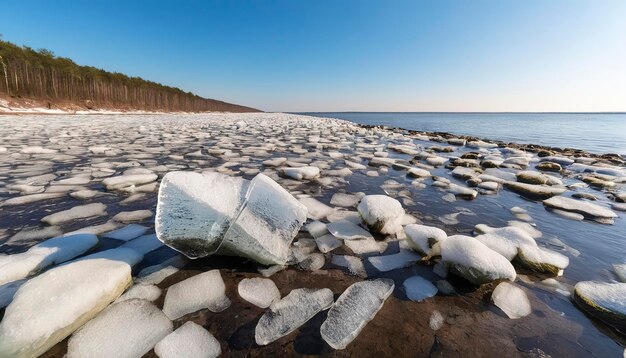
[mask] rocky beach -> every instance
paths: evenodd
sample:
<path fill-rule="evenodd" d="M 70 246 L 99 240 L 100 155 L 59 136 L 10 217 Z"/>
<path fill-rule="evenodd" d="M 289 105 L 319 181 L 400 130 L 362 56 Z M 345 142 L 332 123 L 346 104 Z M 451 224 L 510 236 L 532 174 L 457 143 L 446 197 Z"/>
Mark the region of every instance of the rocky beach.
<path fill-rule="evenodd" d="M 2 116 L 0 132 L 0 357 L 173 357 L 183 353 L 194 357 L 387 356 L 477 357 L 498 355 L 528 357 L 623 357 L 626 342 L 626 160 L 619 154 L 594 154 L 578 150 L 509 143 L 464 136 L 356 124 L 344 120 L 278 113 L 215 114 L 176 115 L 70 115 Z"/>

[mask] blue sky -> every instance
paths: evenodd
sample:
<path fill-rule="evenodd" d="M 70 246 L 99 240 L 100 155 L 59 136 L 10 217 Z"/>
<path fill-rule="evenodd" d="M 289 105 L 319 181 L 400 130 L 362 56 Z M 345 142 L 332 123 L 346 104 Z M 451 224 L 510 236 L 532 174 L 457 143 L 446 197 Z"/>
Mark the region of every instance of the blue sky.
<path fill-rule="evenodd" d="M 203 96 L 247 105 L 270 111 L 626 111 L 626 1 L 525 0 L 521 1 L 416 1 L 323 0 L 309 1 L 159 1 L 113 0 L 67 1 L 1 0 L 0 5 L 0 32 L 5 40 L 37 48 L 45 47 L 76 62 L 145 78 L 191 91 Z"/>

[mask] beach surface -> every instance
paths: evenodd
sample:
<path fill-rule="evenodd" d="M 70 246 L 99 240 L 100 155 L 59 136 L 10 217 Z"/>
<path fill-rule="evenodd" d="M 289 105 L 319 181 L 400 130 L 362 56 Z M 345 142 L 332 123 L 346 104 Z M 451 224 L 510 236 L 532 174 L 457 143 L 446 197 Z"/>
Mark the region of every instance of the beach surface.
<path fill-rule="evenodd" d="M 343 120 L 277 113 L 243 114 L 151 115 L 36 115 L 2 116 L 0 124 L 0 265 L 48 239 L 75 232 L 96 234 L 94 244 L 70 258 L 74 259 L 123 246 L 140 255 L 131 263 L 133 286 L 152 285 L 149 296 L 159 310 L 163 310 L 170 287 L 210 270 L 219 270 L 230 305 L 222 310 L 202 308 L 172 319 L 174 330 L 191 321 L 203 327 L 216 338 L 223 356 L 245 357 L 320 355 L 337 357 L 394 356 L 403 357 L 426 356 L 465 357 L 495 356 L 546 357 L 623 357 L 626 338 L 622 328 L 575 303 L 573 286 L 582 281 L 621 282 L 614 265 L 625 265 L 626 251 L 626 167 L 622 156 L 485 140 L 474 137 L 357 124 Z M 212 172 L 250 179 L 263 172 L 306 206 L 309 218 L 292 243 L 297 260 L 284 267 L 268 267 L 240 257 L 217 255 L 191 260 L 156 240 L 154 223 L 160 182 L 166 173 L 175 171 Z M 452 273 L 441 273 L 437 254 L 421 258 L 405 233 L 408 224 L 440 228 L 447 235 L 479 236 L 497 228 L 517 228 L 533 239 L 540 250 L 547 250 L 566 262 L 560 275 L 538 270 L 513 259 L 514 285 L 527 296 L 531 312 L 514 320 L 491 297 L 501 279 L 477 286 Z M 290 333 L 264 346 L 255 343 L 255 328 L 268 309 L 257 307 L 241 297 L 237 287 L 244 278 L 271 278 L 283 298 L 297 288 L 330 289 L 336 300 L 353 283 L 380 278 L 393 279 L 394 289 L 374 317 L 345 349 L 332 349 L 319 332 L 329 312 L 324 309 Z M 371 231 L 372 239 L 358 245 L 334 232 L 336 248 L 320 251 L 319 235 L 308 224 L 319 222 L 327 230 L 329 223 L 346 222 L 362 224 L 357 207 L 364 195 L 382 195 L 396 199 L 403 207 L 402 229 L 390 235 Z M 0 286 L 3 319 L 20 308 L 11 306 L 13 292 L 58 268 L 60 259 L 21 276 L 6 279 Z M 86 328 L 52 345 L 42 356 L 63 357 L 86 332 Z M 436 286 L 436 294 L 417 300 L 406 280 L 417 275 Z M 155 268 L 172 268 L 158 280 L 145 279 Z M 300 169 L 318 167 L 316 176 Z M 157 357 L 150 345 L 145 356 Z M 41 296 L 41 307 L 50 304 Z M 0 347 L 4 328 L 0 325 Z M 623 296 L 616 304 L 626 305 Z"/>

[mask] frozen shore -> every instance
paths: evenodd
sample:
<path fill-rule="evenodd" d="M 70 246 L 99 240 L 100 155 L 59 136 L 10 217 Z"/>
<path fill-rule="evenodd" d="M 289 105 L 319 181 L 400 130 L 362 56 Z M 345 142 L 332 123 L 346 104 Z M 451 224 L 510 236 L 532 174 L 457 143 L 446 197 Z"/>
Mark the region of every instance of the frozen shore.
<path fill-rule="evenodd" d="M 168 333 L 190 321 L 200 324 L 215 341 L 205 349 L 231 356 L 291 356 L 309 354 L 368 356 L 375 354 L 405 356 L 436 354 L 472 356 L 502 354 L 528 356 L 533 354 L 613 356 L 623 351 L 625 340 L 619 323 L 593 313 L 593 307 L 604 305 L 605 296 L 592 297 L 579 282 L 598 280 L 600 292 L 606 284 L 619 285 L 626 255 L 624 211 L 626 207 L 626 169 L 621 156 L 588 154 L 580 151 L 493 142 L 468 137 L 357 125 L 341 120 L 273 113 L 213 115 L 9 116 L 0 117 L 0 253 L 0 265 L 6 278 L 0 289 L 9 322 L 0 322 L 0 350 L 11 323 L 45 314 L 45 304 L 36 309 L 9 305 L 15 292 L 48 292 L 36 286 L 69 260 L 122 248 L 113 254 L 133 270 L 115 266 L 100 268 L 119 278 L 95 304 L 106 305 L 120 296 L 138 297 L 155 304 L 115 305 L 92 314 L 93 319 L 68 339 L 45 346 L 50 357 L 67 352 L 89 352 L 88 340 L 98 328 L 98 320 L 107 319 L 124 327 L 124 316 L 136 313 L 137 329 L 147 329 L 142 314 L 157 316 L 159 330 L 138 352 L 157 355 L 176 341 Z M 165 173 L 175 171 L 212 172 L 249 179 L 260 173 L 276 181 L 307 208 L 308 219 L 291 246 L 295 259 L 288 267 L 264 266 L 238 257 L 214 256 L 189 261 L 155 239 L 154 226 L 158 186 Z M 285 301 L 314 297 L 319 310 L 289 334 L 259 347 L 254 331 L 267 309 L 252 304 L 239 282 L 269 276 Z M 351 341 L 332 338 L 337 331 L 324 322 L 348 314 L 337 304 L 326 314 L 328 294 L 345 297 L 337 302 L 353 302 L 355 295 L 350 286 L 363 281 L 377 283 L 371 289 L 385 305 L 368 308 L 373 318 Z M 212 301 L 199 306 L 179 307 L 195 297 L 167 300 L 198 274 L 207 275 Z M 364 196 L 376 194 L 398 201 L 403 213 L 390 218 L 385 230 L 377 227 L 376 200 L 362 205 Z M 71 240 L 56 251 L 43 250 L 35 244 L 78 231 L 85 245 L 77 248 Z M 499 265 L 487 268 L 462 256 L 474 247 L 487 248 Z M 461 263 L 490 274 L 491 279 L 463 274 Z M 73 281 L 79 288 L 95 278 L 85 262 L 82 277 Z M 625 305 L 624 295 L 609 307 L 619 314 Z M 532 311 L 515 303 L 525 296 Z M 316 293 L 293 292 L 297 288 L 318 289 Z M 512 281 L 509 286 L 499 286 L 495 278 Z M 203 335 L 203 331 L 185 326 L 187 330 Z"/>

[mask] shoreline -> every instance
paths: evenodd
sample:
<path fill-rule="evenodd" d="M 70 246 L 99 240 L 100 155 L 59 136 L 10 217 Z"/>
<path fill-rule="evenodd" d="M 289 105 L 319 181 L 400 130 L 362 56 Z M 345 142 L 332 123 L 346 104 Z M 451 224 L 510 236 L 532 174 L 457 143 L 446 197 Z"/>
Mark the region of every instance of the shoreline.
<path fill-rule="evenodd" d="M 563 155 L 573 157 L 581 157 L 605 159 L 616 165 L 626 165 L 626 155 L 615 153 L 607 152 L 600 154 L 581 149 L 564 147 L 557 147 L 534 143 L 522 143 L 512 142 L 469 135 L 455 134 L 448 132 L 437 132 L 423 131 L 383 125 L 375 125 L 363 124 L 339 118 L 329 117 L 321 117 L 304 114 L 288 112 L 173 112 L 122 111 L 121 111 L 96 111 L 52 112 L 6 112 L 0 111 L 0 116 L 17 116 L 44 115 L 63 116 L 86 115 L 95 115 L 99 116 L 106 115 L 182 115 L 197 115 L 242 114 L 262 113 L 291 114 L 313 118 L 345 121 L 360 127 L 368 129 L 383 129 L 395 132 L 406 132 L 413 135 L 417 134 L 430 136 L 436 138 L 430 138 L 431 141 L 450 144 L 446 141 L 452 139 L 479 140 L 488 143 L 496 144 L 501 148 L 512 147 L 534 153 L 538 153 L 542 151 L 551 151 Z M 444 112 L 405 112 L 408 113 L 446 113 Z M 324 114 L 325 112 L 306 112 Z M 483 113 L 481 112 L 470 112 L 477 114 Z M 394 112 L 379 112 L 382 113 L 396 113 Z M 522 113 L 536 113 L 534 112 L 519 112 Z M 443 140 L 436 140 L 438 136 Z M 497 113 L 495 112 L 484 112 L 487 113 Z"/>
<path fill-rule="evenodd" d="M 372 239 L 349 239 L 330 251 L 318 251 L 315 234 L 305 227 L 295 235 L 293 250 L 323 260 L 319 266 L 307 266 L 305 257 L 271 276 L 264 266 L 242 258 L 217 255 L 187 262 L 156 285 L 160 292 L 154 304 L 162 310 L 170 287 L 209 270 L 219 270 L 232 306 L 221 313 L 200 310 L 174 320 L 175 327 L 192 320 L 213 333 L 226 356 L 237 356 L 247 351 L 254 356 L 346 355 L 365 356 L 374 351 L 399 357 L 430 354 L 480 356 L 500 353 L 515 356 L 532 349 L 553 356 L 577 356 L 589 351 L 598 356 L 614 356 L 625 339 L 612 333 L 610 327 L 579 310 L 567 295 L 577 282 L 592 280 L 606 281 L 610 265 L 623 259 L 622 233 L 626 223 L 621 212 L 612 224 L 548 208 L 539 200 L 527 199 L 502 183 L 518 181 L 514 174 L 532 171 L 536 178 L 551 179 L 545 187 L 563 190 L 563 197 L 575 194 L 595 195 L 594 203 L 608 209 L 615 200 L 608 197 L 613 190 L 624 187 L 625 167 L 612 166 L 620 173 L 615 189 L 584 187 L 579 167 L 559 172 L 538 172 L 538 156 L 509 147 L 485 146 L 479 149 L 446 143 L 461 136 L 438 133 L 429 138 L 424 132 L 366 126 L 339 119 L 283 114 L 250 114 L 209 115 L 96 117 L 79 122 L 69 117 L 51 121 L 39 116 L 7 118 L 1 130 L 8 145 L 0 159 L 10 164 L 5 171 L 7 190 L 0 198 L 13 201 L 0 208 L 7 231 L 0 232 L 5 254 L 18 254 L 37 242 L 31 235 L 48 235 L 48 229 L 64 233 L 90 230 L 103 244 L 97 251 L 125 245 L 136 248 L 153 233 L 159 181 L 170 171 L 212 172 L 249 179 L 260 173 L 270 177 L 308 208 L 310 222 L 318 221 L 323 225 L 356 218 L 358 193 L 389 196 L 400 202 L 407 215 L 404 226 L 414 223 L 444 230 L 447 236 L 465 235 L 469 241 L 479 228 L 506 228 L 515 231 L 523 230 L 544 249 L 572 261 L 555 280 L 560 286 L 556 289 L 543 282 L 554 275 L 534 271 L 515 262 L 516 285 L 526 293 L 534 313 L 516 321 L 508 318 L 488 299 L 498 282 L 475 287 L 453 275 L 446 278 L 433 269 L 435 261 L 400 262 L 409 251 L 404 237 L 374 233 Z M 278 287 L 282 298 L 297 288 L 327 288 L 337 296 L 358 281 L 381 278 L 394 280 L 396 288 L 375 317 L 344 351 L 333 351 L 319 335 L 325 312 L 270 345 L 254 345 L 254 328 L 266 309 L 256 308 L 239 296 L 238 285 L 244 278 L 260 278 L 265 271 Z M 441 293 L 416 303 L 407 296 L 402 282 L 417 275 L 439 286 Z M 44 223 L 43 217 L 98 204 L 105 209 L 91 217 L 58 223 L 56 228 Z M 163 263 L 179 254 L 167 246 L 150 247 L 134 272 Z M 110 232 L 132 224 L 145 226 L 144 236 L 115 241 Z M 315 178 L 286 174 L 304 166 L 316 166 L 320 170 Z M 55 357 L 67 353 L 68 341 L 61 341 L 42 356 Z M 499 169 L 479 166 L 499 155 L 504 165 Z M 606 169 L 604 159 L 585 161 L 576 165 Z M 428 321 L 435 310 L 443 319 L 436 329 Z M 36 191 L 52 197 L 32 202 L 20 199 L 38 199 Z M 454 151 L 440 153 L 443 143 Z M 447 159 L 435 165 L 427 159 Z M 72 147 L 65 147 L 66 138 L 72 138 Z M 45 136 L 39 135 L 43 126 L 47 128 Z M 471 326 L 472 338 L 465 334 Z M 478 339 L 486 344 L 470 344 Z M 389 261 L 392 267 L 379 266 Z"/>

